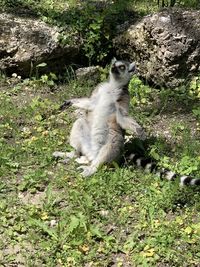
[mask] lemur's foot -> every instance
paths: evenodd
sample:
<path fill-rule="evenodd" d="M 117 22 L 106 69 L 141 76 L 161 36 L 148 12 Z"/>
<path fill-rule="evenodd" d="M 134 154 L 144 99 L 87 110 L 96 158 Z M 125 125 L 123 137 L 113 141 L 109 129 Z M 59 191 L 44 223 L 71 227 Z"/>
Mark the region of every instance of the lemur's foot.
<path fill-rule="evenodd" d="M 97 171 L 96 167 L 89 166 L 85 166 L 81 165 L 83 166 L 78 167 L 78 170 L 83 170 L 81 173 L 82 176 L 85 177 L 91 176 L 93 174 Z"/>
<path fill-rule="evenodd" d="M 52 155 L 53 157 L 58 159 L 61 158 L 65 160 L 68 160 L 73 158 L 74 156 L 75 158 L 75 152 L 74 151 L 70 152 L 65 152 L 55 151 Z"/>
<path fill-rule="evenodd" d="M 78 158 L 75 160 L 75 161 L 80 164 L 89 164 L 89 161 L 87 157 L 86 156 L 82 156 Z"/>

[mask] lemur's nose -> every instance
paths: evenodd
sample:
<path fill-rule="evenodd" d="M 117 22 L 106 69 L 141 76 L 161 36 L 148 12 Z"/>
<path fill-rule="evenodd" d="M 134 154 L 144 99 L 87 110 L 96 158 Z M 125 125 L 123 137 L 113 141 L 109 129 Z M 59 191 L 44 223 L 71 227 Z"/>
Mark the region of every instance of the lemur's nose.
<path fill-rule="evenodd" d="M 136 67 L 135 63 L 131 63 L 129 67 L 128 73 L 129 72 L 135 72 L 136 71 Z"/>

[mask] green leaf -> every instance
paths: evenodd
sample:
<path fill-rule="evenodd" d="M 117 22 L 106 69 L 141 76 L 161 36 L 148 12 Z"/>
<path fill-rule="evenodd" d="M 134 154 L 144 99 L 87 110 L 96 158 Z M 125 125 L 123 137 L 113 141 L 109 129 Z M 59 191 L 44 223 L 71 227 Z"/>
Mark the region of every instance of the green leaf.
<path fill-rule="evenodd" d="M 68 232 L 71 233 L 76 229 L 77 229 L 80 223 L 79 217 L 78 219 L 76 216 L 72 215 L 70 218 L 70 224 L 69 222 Z"/>
<path fill-rule="evenodd" d="M 52 229 L 47 226 L 46 223 L 43 222 L 35 219 L 30 218 L 32 219 L 29 219 L 29 223 L 31 226 L 35 226 L 39 227 L 42 231 L 46 233 L 53 238 L 57 240 L 58 238 L 56 233 L 55 230 Z"/>
<path fill-rule="evenodd" d="M 38 68 L 42 67 L 40 68 L 45 67 L 48 65 L 44 62 L 39 64 L 35 67 Z"/>
<path fill-rule="evenodd" d="M 96 226 L 92 226 L 90 227 L 90 231 L 92 235 L 93 236 L 94 236 L 102 238 L 102 234 L 98 227 Z"/>

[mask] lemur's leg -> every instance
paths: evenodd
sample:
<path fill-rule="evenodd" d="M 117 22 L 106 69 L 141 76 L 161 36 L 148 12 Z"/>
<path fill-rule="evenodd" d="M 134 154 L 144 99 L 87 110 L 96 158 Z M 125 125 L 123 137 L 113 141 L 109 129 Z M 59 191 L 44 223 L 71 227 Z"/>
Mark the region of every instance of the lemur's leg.
<path fill-rule="evenodd" d="M 81 166 L 77 169 L 81 169 L 83 170 L 81 174 L 85 177 L 89 176 L 95 173 L 99 167 L 105 163 L 109 163 L 115 160 L 119 160 L 118 159 L 120 155 L 123 144 L 123 142 L 118 144 L 108 142 L 107 144 L 103 145 L 99 152 L 97 156 L 92 162 L 90 166 Z"/>
<path fill-rule="evenodd" d="M 53 153 L 53 156 L 59 158 L 59 157 L 64 158 L 64 161 L 62 162 L 66 163 L 69 159 L 76 157 L 78 157 L 82 155 L 87 157 L 87 156 L 91 149 L 90 144 L 90 132 L 87 120 L 84 118 L 78 118 L 73 125 L 70 135 L 70 144 L 74 149 L 74 151 L 67 153 L 57 151 Z"/>
<path fill-rule="evenodd" d="M 73 125 L 70 135 L 70 144 L 75 150 L 77 155 L 87 156 L 88 154 L 91 150 L 91 137 L 90 128 L 88 122 L 86 118 L 78 118 Z"/>
<path fill-rule="evenodd" d="M 106 133 L 105 135 L 101 134 L 96 134 L 92 133 L 91 144 L 91 148 L 89 152 L 88 156 L 90 160 L 91 161 L 95 160 L 97 157 L 99 153 L 99 152 L 101 149 L 105 144 L 105 137 Z"/>

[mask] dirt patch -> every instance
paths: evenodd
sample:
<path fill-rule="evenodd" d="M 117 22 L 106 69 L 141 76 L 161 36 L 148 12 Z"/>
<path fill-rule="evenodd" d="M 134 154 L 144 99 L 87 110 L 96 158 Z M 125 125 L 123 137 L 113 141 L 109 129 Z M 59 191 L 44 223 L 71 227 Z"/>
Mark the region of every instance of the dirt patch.
<path fill-rule="evenodd" d="M 30 204 L 38 206 L 42 206 L 43 203 L 46 195 L 46 192 L 38 192 L 34 194 L 32 194 L 28 192 L 20 192 L 18 195 L 18 196 L 22 203 L 28 205 L 26 204 Z"/>
<path fill-rule="evenodd" d="M 185 114 L 181 114 L 177 112 L 173 112 L 172 114 L 165 114 L 159 115 L 154 118 L 155 123 L 151 124 L 150 129 L 149 129 L 155 137 L 162 137 L 166 139 L 167 141 L 171 142 L 174 138 L 173 136 L 176 130 L 177 129 L 181 131 L 185 130 L 186 127 L 190 130 L 192 137 L 196 137 L 200 134 L 199 123 L 190 113 Z"/>

